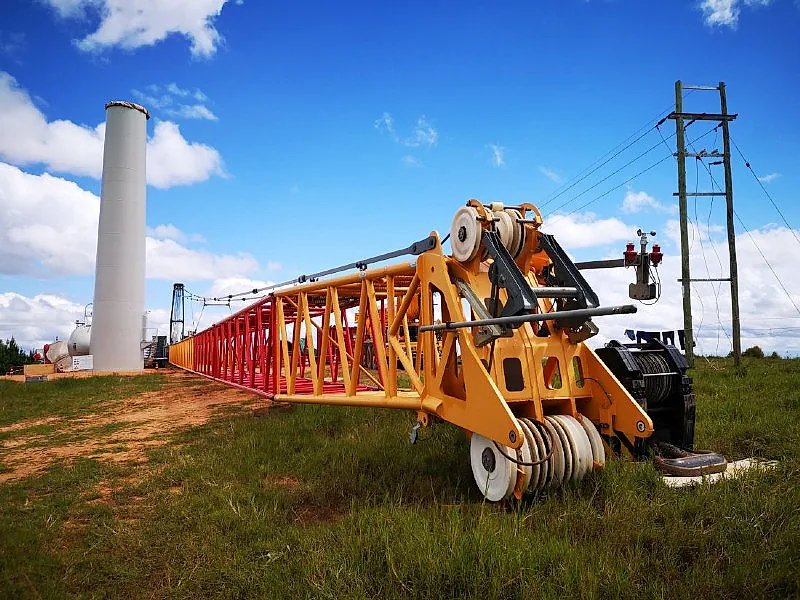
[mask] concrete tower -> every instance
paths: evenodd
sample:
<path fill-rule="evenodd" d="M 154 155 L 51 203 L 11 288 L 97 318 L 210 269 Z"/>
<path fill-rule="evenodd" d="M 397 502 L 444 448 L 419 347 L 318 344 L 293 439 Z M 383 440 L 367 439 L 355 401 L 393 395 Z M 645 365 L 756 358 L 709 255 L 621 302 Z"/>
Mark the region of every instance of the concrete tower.
<path fill-rule="evenodd" d="M 142 351 L 140 347 L 145 284 L 146 152 L 146 124 L 149 114 L 144 107 L 129 102 L 113 101 L 106 104 L 106 125 L 103 164 L 91 341 L 94 371 L 134 371 L 143 369 Z"/>

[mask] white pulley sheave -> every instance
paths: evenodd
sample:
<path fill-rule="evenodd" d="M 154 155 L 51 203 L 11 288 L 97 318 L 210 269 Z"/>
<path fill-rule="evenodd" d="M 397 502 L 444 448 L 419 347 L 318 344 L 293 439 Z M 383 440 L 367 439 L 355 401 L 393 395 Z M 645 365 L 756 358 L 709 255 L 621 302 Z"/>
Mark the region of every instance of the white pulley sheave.
<path fill-rule="evenodd" d="M 471 464 L 476 483 L 487 500 L 498 501 L 508 499 L 517 488 L 523 493 L 557 487 L 571 481 L 578 482 L 594 468 L 601 468 L 605 463 L 605 451 L 602 439 L 593 423 L 581 414 L 577 419 L 568 415 L 548 415 L 542 423 L 524 417 L 517 420 L 524 437 L 522 445 L 517 450 L 495 443 L 481 435 L 473 433 L 470 446 Z"/>
<path fill-rule="evenodd" d="M 450 236 L 450 241 L 453 252 L 453 256 L 458 260 L 464 262 L 473 259 L 477 254 L 481 240 L 481 227 L 478 221 L 478 213 L 476 209 L 467 205 L 458 209 L 455 214 L 451 225 Z"/>
<path fill-rule="evenodd" d="M 493 441 L 477 433 L 473 433 L 470 442 L 470 461 L 475 481 L 484 497 L 490 501 L 498 501 L 508 499 L 513 492 L 516 482 L 517 470 L 516 465 L 501 454 L 498 450 Z"/>

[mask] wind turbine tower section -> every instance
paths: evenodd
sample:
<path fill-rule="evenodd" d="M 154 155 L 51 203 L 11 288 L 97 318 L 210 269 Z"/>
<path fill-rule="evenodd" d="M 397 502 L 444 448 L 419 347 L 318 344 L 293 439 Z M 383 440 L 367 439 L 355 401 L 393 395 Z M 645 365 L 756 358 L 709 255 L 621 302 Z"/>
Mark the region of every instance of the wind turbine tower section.
<path fill-rule="evenodd" d="M 146 122 L 150 115 L 144 107 L 125 101 L 113 101 L 106 104 L 106 123 L 97 250 L 91 343 L 95 371 L 135 371 L 143 369 L 141 330 L 145 296 L 146 140 Z"/>

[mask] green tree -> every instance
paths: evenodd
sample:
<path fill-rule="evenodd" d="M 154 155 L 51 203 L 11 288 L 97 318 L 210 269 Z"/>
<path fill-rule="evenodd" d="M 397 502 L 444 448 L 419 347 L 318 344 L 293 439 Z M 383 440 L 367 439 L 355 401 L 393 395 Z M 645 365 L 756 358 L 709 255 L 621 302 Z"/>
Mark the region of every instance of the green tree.
<path fill-rule="evenodd" d="M 25 364 L 33 363 L 33 351 L 26 352 L 21 349 L 13 337 L 4 341 L 0 338 L 0 374 L 5 374 L 9 372 L 12 367 L 20 367 Z"/>
<path fill-rule="evenodd" d="M 754 346 L 746 349 L 741 355 L 747 357 L 760 358 L 764 358 L 764 354 L 762 349 L 758 346 Z"/>

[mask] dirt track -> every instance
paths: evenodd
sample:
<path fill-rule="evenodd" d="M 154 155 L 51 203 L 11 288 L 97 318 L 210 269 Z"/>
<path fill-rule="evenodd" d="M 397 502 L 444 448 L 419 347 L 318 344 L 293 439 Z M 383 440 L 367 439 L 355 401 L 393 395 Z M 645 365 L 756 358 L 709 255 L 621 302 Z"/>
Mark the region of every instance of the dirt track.
<path fill-rule="evenodd" d="M 83 457 L 118 462 L 147 463 L 146 449 L 166 444 L 170 434 L 186 428 L 203 424 L 223 409 L 247 406 L 252 408 L 254 402 L 260 407 L 270 403 L 265 398 L 213 382 L 176 370 L 168 370 L 163 372 L 167 379 L 165 387 L 157 392 L 149 392 L 97 407 L 97 411 L 74 418 L 53 417 L 19 422 L 6 427 L 0 427 L 0 434 L 16 430 L 20 433 L 0 442 L 0 452 L 4 466 L 10 470 L 0 473 L 0 483 L 10 480 L 20 479 L 44 470 L 57 461 L 68 461 Z M 27 429 L 47 425 L 51 430 L 46 434 L 26 433 Z"/>

